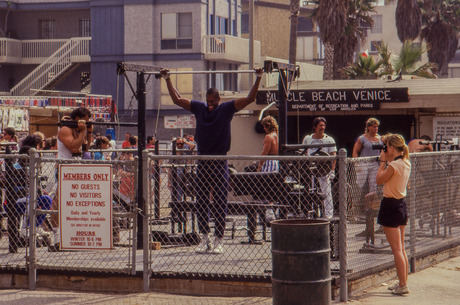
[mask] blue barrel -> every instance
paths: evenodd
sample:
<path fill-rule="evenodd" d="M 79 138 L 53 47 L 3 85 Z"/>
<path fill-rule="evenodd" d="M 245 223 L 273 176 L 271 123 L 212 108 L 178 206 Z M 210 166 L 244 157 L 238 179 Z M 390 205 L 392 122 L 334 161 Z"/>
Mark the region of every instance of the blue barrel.
<path fill-rule="evenodd" d="M 272 246 L 272 292 L 274 305 L 296 305 L 309 304 L 316 305 L 331 304 L 330 244 L 329 233 L 329 221 L 314 219 L 297 219 L 293 220 L 277 220 L 271 222 Z"/>

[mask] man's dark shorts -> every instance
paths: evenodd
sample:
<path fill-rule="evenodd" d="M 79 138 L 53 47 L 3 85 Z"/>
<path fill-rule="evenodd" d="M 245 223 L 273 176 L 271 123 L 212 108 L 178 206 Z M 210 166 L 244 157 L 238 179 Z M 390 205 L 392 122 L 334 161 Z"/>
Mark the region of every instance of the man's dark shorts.
<path fill-rule="evenodd" d="M 389 227 L 396 228 L 402 225 L 407 225 L 408 219 L 407 207 L 404 198 L 398 199 L 392 198 L 388 198 L 384 197 L 381 202 L 377 220 L 377 223 L 385 227 Z"/>

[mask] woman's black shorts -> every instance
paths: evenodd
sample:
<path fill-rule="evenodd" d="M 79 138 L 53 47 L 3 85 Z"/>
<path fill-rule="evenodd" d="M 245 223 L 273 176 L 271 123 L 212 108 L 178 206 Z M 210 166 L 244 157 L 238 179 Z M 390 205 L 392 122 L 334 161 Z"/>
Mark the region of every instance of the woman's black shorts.
<path fill-rule="evenodd" d="M 388 198 L 384 197 L 381 202 L 377 220 L 377 223 L 385 227 L 391 227 L 396 228 L 402 225 L 407 225 L 408 218 L 407 207 L 404 198 L 398 199 L 392 198 Z"/>

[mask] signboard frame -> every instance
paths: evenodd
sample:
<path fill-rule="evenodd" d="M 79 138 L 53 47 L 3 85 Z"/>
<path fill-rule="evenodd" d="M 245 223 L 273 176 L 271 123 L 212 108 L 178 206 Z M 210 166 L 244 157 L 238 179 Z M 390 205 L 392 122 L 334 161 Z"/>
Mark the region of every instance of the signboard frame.
<path fill-rule="evenodd" d="M 59 164 L 59 205 L 58 203 L 59 212 L 60 249 L 64 250 L 113 250 L 113 177 L 112 165 L 108 164 Z"/>

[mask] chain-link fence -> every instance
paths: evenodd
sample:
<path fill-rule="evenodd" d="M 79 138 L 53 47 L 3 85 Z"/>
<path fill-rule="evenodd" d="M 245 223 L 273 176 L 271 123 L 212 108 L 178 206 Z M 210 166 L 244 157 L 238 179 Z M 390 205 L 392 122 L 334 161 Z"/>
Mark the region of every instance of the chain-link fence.
<path fill-rule="evenodd" d="M 338 270 L 338 201 L 339 179 L 335 176 L 336 157 L 315 156 L 306 158 L 301 156 L 281 157 L 277 156 L 263 157 L 182 156 L 156 156 L 150 155 L 150 197 L 153 202 L 153 216 L 150 222 L 151 244 L 150 260 L 152 273 L 158 275 L 173 273 L 177 276 L 247 278 L 257 278 L 270 281 L 272 265 L 270 235 L 270 221 L 277 219 L 310 218 L 328 218 L 331 222 L 331 256 L 333 269 Z"/>
<path fill-rule="evenodd" d="M 134 246 L 136 227 L 137 204 L 135 200 L 137 185 L 137 160 L 125 158 L 128 152 L 119 152 L 121 158 L 110 161 L 80 160 L 62 160 L 56 159 L 56 152 L 40 152 L 39 155 L 4 156 L 4 174 L 2 182 L 4 203 L 3 208 L 7 221 L 2 220 L 2 231 L 6 233 L 1 240 L 1 247 L 16 255 L 3 257 L 2 265 L 9 268 L 14 267 L 26 267 L 27 263 L 38 269 L 49 269 L 135 273 L 136 269 L 136 250 Z M 60 232 L 58 209 L 59 195 L 58 178 L 59 166 L 65 164 L 84 165 L 90 173 L 96 164 L 104 164 L 110 167 L 113 182 L 111 219 L 112 224 L 111 249 L 94 251 L 63 250 L 60 244 Z M 107 191 L 96 189 L 92 183 L 82 184 L 75 193 L 75 203 L 81 207 L 75 209 L 75 217 L 64 219 L 78 226 L 95 226 L 101 219 L 91 216 L 91 212 L 85 206 L 91 203 L 90 199 L 99 198 L 101 193 Z M 78 246 L 89 246 L 88 236 L 82 236 L 78 238 L 81 242 Z M 35 204 L 30 204 L 30 197 Z"/>
<path fill-rule="evenodd" d="M 118 156 L 110 161 L 80 160 L 57 160 L 52 152 L 35 155 L 2 155 L 2 237 L 0 241 L 0 264 L 3 269 L 54 269 L 74 271 L 119 272 L 125 273 L 144 272 L 144 290 L 148 289 L 150 277 L 232 279 L 270 282 L 272 269 L 270 221 L 274 219 L 315 218 L 326 218 L 330 220 L 330 268 L 333 276 L 340 277 L 341 285 L 346 287 L 346 280 L 353 280 L 393 266 L 393 257 L 385 236 L 376 219 L 382 194 L 381 186 L 376 185 L 375 178 L 378 164 L 376 157 L 348 158 L 343 150 L 338 156 L 221 156 L 171 155 L 164 152 L 160 155 L 144 152 L 143 157 L 142 187 L 145 205 L 139 205 L 137 195 L 139 162 L 125 151 L 118 151 Z M 458 198 L 459 152 L 446 152 L 411 154 L 412 169 L 407 197 L 409 220 L 405 237 L 407 251 L 413 271 L 416 259 L 437 251 L 460 245 L 460 219 Z M 113 184 L 112 234 L 113 248 L 105 250 L 63 250 L 55 243 L 59 240 L 57 198 L 59 165 L 84 164 L 90 172 L 99 164 L 111 165 Z M 138 249 L 139 238 L 143 239 L 144 249 Z"/>
<path fill-rule="evenodd" d="M 459 196 L 460 154 L 457 150 L 449 152 L 423 153 L 415 153 L 410 156 L 412 166 L 406 201 L 408 207 L 409 219 L 404 238 L 407 253 L 413 271 L 415 268 L 415 259 L 450 248 L 460 243 L 460 207 Z M 383 192 L 382 187 L 376 184 L 375 179 L 379 165 L 376 157 L 348 159 L 347 174 L 347 185 L 348 189 L 347 204 L 347 211 L 348 271 L 350 280 L 377 272 L 394 264 L 390 246 L 386 239 L 383 229 L 376 221 Z"/>

